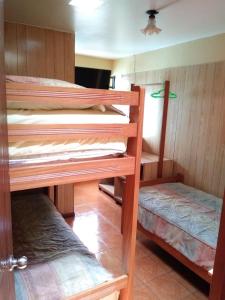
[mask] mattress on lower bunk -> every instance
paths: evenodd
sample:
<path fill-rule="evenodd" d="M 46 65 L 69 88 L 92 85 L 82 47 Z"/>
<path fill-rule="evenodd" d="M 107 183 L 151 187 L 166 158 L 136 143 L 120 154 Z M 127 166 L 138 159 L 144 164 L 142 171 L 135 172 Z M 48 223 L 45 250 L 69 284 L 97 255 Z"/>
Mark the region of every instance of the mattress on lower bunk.
<path fill-rule="evenodd" d="M 59 141 L 23 141 L 9 143 L 9 149 L 10 163 L 39 163 L 59 160 L 63 160 L 106 156 L 108 155 L 123 154 L 126 150 L 127 139 L 122 137 L 88 138 L 76 139 L 67 139 Z M 112 109 L 103 112 L 91 109 L 84 109 L 82 110 L 12 110 L 8 110 L 8 124 L 72 124 L 128 124 L 130 119 L 126 116 L 117 112 Z"/>
<path fill-rule="evenodd" d="M 17 258 L 24 255 L 28 257 L 28 265 L 26 269 L 15 271 L 16 300 L 60 300 L 85 290 L 112 279 L 112 275 L 100 265 L 95 257 L 81 242 L 57 211 L 49 199 L 43 194 L 30 195 L 23 196 L 14 196 L 12 201 L 13 239 L 14 254 Z M 103 299 L 112 300 L 118 299 L 118 292 L 116 292 Z"/>
<path fill-rule="evenodd" d="M 197 265 L 209 270 L 213 269 L 216 248 L 219 228 L 222 205 L 222 199 L 216 197 L 180 183 L 168 183 L 140 188 L 139 199 L 139 207 L 138 218 L 139 222 L 145 229 L 161 238 Z"/>

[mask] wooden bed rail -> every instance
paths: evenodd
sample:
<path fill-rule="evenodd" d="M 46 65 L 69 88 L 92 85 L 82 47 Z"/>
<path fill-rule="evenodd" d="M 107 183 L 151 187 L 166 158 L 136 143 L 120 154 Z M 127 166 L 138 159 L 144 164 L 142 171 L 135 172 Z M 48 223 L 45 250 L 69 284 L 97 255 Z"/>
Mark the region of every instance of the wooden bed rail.
<path fill-rule="evenodd" d="M 8 138 L 9 142 L 30 141 L 39 141 L 50 140 L 54 141 L 65 140 L 65 135 L 67 139 L 77 139 L 90 137 L 91 138 L 100 136 L 101 138 L 112 137 L 135 137 L 137 134 L 137 124 L 133 123 L 128 124 L 53 124 L 55 125 L 49 124 L 36 124 L 34 125 L 30 124 L 8 125 Z"/>
<path fill-rule="evenodd" d="M 95 105 L 99 104 L 108 105 L 117 104 L 138 106 L 139 104 L 137 92 L 133 91 L 132 92 L 97 89 L 83 88 L 56 87 L 31 84 L 19 83 L 6 83 L 6 94 L 7 102 L 11 101 L 16 102 L 30 102 L 34 101 L 39 104 L 43 103 L 46 107 L 47 104 L 52 105 L 53 102 L 60 105 L 64 102 L 71 105 L 73 104 L 80 105 Z"/>
<path fill-rule="evenodd" d="M 98 300 L 111 294 L 116 291 L 119 291 L 127 287 L 128 276 L 126 275 L 121 275 L 121 276 L 99 285 L 93 288 L 86 290 L 85 291 L 73 296 L 65 299 L 67 300 Z"/>
<path fill-rule="evenodd" d="M 184 180 L 184 176 L 182 174 L 178 173 L 178 174 L 172 177 L 159 178 L 147 181 L 140 181 L 140 187 L 149 186 L 151 186 L 159 184 L 168 183 L 179 182 L 183 182 Z"/>
<path fill-rule="evenodd" d="M 61 162 L 45 163 L 29 165 L 25 165 L 10 167 L 10 187 L 11 191 L 15 191 L 48 186 L 73 183 L 78 182 L 87 181 L 123 175 L 132 175 L 135 171 L 135 157 L 129 156 L 124 157 L 86 160 L 79 160 L 72 162 Z"/>

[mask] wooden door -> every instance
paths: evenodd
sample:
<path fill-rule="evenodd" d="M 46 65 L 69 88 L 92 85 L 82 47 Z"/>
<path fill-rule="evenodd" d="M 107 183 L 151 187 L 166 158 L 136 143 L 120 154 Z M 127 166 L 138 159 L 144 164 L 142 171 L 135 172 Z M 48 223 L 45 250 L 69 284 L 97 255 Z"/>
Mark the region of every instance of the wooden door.
<path fill-rule="evenodd" d="M 7 259 L 12 253 L 12 239 L 11 216 L 11 208 L 9 186 L 8 163 L 7 131 L 6 120 L 6 110 L 5 89 L 4 66 L 4 52 L 3 17 L 3 11 L 4 0 L 0 0 L 0 260 Z M 8 271 L 2 272 L 0 270 L 0 300 L 9 300 L 14 299 L 14 284 L 13 273 Z"/>

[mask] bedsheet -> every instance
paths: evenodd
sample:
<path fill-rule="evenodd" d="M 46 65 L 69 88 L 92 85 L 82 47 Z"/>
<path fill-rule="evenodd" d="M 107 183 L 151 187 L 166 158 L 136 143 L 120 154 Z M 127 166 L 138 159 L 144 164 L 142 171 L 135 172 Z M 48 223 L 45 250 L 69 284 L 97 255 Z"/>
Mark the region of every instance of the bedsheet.
<path fill-rule="evenodd" d="M 222 204 L 222 199 L 216 197 L 181 183 L 167 183 L 158 185 L 140 188 L 139 197 L 139 206 L 138 219 L 140 223 L 145 229 L 158 236 L 164 240 L 194 263 L 210 271 L 213 267 L 216 249 L 221 212 Z"/>
<path fill-rule="evenodd" d="M 32 194 L 24 196 L 21 195 L 12 197 L 13 236 L 14 255 L 17 257 L 24 255 L 28 257 L 28 267 L 23 270 L 15 270 L 16 300 L 60 300 L 102 283 L 111 279 L 112 275 L 100 265 L 95 257 L 81 242 L 57 211 L 49 199 L 44 194 Z M 116 292 L 106 299 L 114 300 L 118 298 L 118 293 Z"/>

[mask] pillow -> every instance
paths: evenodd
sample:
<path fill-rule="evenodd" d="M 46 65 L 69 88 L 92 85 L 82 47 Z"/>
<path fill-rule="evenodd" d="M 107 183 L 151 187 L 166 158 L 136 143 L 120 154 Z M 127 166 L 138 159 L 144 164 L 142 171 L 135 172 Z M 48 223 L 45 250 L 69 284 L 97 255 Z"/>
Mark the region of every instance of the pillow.
<path fill-rule="evenodd" d="M 10 99 L 8 99 L 7 104 L 7 108 L 10 109 L 21 109 L 40 110 L 67 109 L 83 109 L 90 108 L 104 112 L 106 111 L 106 109 L 104 105 L 96 105 L 68 104 L 64 102 L 61 104 L 57 104 L 53 103 L 53 104 L 46 103 L 46 104 L 33 101 L 29 103 L 29 102 L 25 101 L 25 102 L 10 101 Z M 71 83 L 66 81 L 55 79 L 51 79 L 38 77 L 22 76 L 10 75 L 6 75 L 6 82 L 26 83 L 39 85 L 44 86 L 66 87 L 79 88 L 85 88 L 85 87 Z"/>

